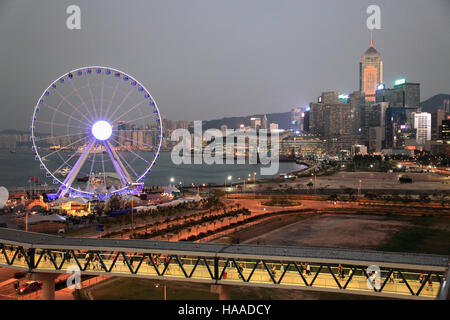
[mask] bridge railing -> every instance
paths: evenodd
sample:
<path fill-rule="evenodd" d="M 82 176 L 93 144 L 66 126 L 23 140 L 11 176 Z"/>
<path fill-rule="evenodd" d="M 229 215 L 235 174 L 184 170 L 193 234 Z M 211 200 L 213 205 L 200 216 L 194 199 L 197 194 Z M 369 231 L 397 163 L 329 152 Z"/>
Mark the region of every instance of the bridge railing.
<path fill-rule="evenodd" d="M 403 268 L 396 266 L 379 268 L 374 271 L 368 270 L 368 265 L 341 263 L 323 263 L 315 261 L 294 261 L 284 258 L 280 260 L 260 259 L 245 257 L 239 258 L 223 255 L 185 255 L 162 252 L 134 252 L 120 251 L 30 248 L 22 246 L 0 243 L 0 266 L 7 266 L 35 272 L 66 272 L 75 266 L 83 273 L 103 275 L 112 275 L 155 278 L 165 278 L 175 280 L 192 280 L 209 283 L 224 284 L 266 286 L 285 288 L 302 288 L 386 296 L 436 298 L 444 276 L 444 270 L 438 271 L 434 268 L 424 266 L 422 270 Z"/>

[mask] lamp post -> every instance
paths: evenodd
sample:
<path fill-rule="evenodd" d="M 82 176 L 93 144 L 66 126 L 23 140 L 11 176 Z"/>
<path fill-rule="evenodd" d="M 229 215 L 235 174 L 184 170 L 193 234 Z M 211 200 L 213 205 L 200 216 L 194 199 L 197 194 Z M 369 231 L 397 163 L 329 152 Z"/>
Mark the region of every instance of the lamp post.
<path fill-rule="evenodd" d="M 361 194 L 362 180 L 359 180 L 359 181 L 358 196 L 362 195 Z"/>
<path fill-rule="evenodd" d="M 316 181 L 317 183 L 316 178 L 317 176 L 313 173 L 311 174 L 314 178 L 314 192 L 316 195 Z M 312 178 L 311 181 L 312 183 Z"/>
<path fill-rule="evenodd" d="M 232 179 L 232 176 L 231 175 L 229 176 L 225 179 L 225 186 L 226 188 L 226 183 L 227 179 L 230 180 Z"/>
<path fill-rule="evenodd" d="M 167 300 L 166 288 L 166 284 L 164 282 L 163 287 L 163 296 L 164 300 Z M 155 286 L 157 288 L 159 287 L 159 283 L 156 283 Z"/>
<path fill-rule="evenodd" d="M 133 197 L 132 195 L 131 202 L 131 223 L 132 229 L 134 232 L 134 221 L 133 206 Z"/>

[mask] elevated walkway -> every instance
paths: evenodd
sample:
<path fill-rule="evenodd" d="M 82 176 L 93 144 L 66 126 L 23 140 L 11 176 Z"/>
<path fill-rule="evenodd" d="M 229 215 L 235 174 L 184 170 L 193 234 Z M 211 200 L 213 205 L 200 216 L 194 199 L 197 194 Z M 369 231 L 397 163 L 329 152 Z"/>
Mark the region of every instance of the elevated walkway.
<path fill-rule="evenodd" d="M 81 238 L 69 238 L 0 228 L 0 266 L 25 270 L 35 273 L 65 273 L 69 269 L 78 269 L 85 274 L 149 278 L 169 280 L 202 282 L 214 285 L 239 285 L 310 290 L 412 299 L 433 299 L 438 296 L 439 290 L 447 275 L 449 256 L 337 249 L 332 248 L 293 247 L 242 245 L 144 240 Z"/>

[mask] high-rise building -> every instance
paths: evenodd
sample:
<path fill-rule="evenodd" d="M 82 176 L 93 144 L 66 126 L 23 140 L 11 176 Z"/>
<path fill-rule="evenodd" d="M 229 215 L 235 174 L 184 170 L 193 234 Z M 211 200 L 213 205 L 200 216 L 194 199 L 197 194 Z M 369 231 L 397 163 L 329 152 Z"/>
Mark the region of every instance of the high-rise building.
<path fill-rule="evenodd" d="M 309 119 L 309 131 L 314 134 L 326 137 L 354 134 L 355 123 L 356 119 L 354 114 L 352 111 L 352 107 L 348 100 L 348 97 L 341 94 L 336 94 L 339 92 L 324 92 L 318 99 L 319 102 L 310 104 Z"/>
<path fill-rule="evenodd" d="M 368 143 L 370 153 L 371 152 L 377 152 L 381 151 L 381 148 L 385 146 L 386 128 L 386 110 L 388 109 L 389 103 L 385 102 L 378 103 L 372 103 L 365 107 L 365 132 L 367 131 L 368 135 L 362 140 Z"/>
<path fill-rule="evenodd" d="M 127 126 L 125 121 L 120 120 L 119 122 L 118 120 L 118 128 L 119 144 L 121 145 L 125 145 L 125 143 L 127 140 Z"/>
<path fill-rule="evenodd" d="M 279 127 L 277 123 L 270 123 L 270 131 L 277 130 L 278 130 Z"/>
<path fill-rule="evenodd" d="M 354 122 L 353 133 L 356 134 L 363 134 L 364 120 L 363 114 L 364 115 L 365 100 L 364 93 L 360 91 L 355 91 L 349 95 L 349 97 L 348 101 L 350 104 L 353 116 L 355 120 Z"/>
<path fill-rule="evenodd" d="M 261 118 L 253 117 L 251 119 L 250 117 L 251 127 L 251 128 L 256 130 L 260 128 L 261 126 Z"/>
<path fill-rule="evenodd" d="M 263 119 L 262 124 L 262 128 L 264 129 L 268 129 L 268 120 L 266 115 L 265 113 Z"/>
<path fill-rule="evenodd" d="M 450 119 L 447 119 L 442 121 L 442 125 L 440 127 L 440 139 L 447 143 L 450 143 Z"/>
<path fill-rule="evenodd" d="M 293 108 L 291 111 L 291 125 L 290 129 L 291 129 L 295 132 L 299 131 L 300 132 L 307 131 L 308 129 L 306 125 L 305 124 L 305 115 L 309 108 L 309 106 L 305 106 L 307 107 Z"/>
<path fill-rule="evenodd" d="M 426 112 L 416 112 L 418 113 L 413 113 L 414 119 L 414 129 L 416 129 L 416 142 L 423 145 L 427 141 L 431 140 L 431 114 Z"/>
<path fill-rule="evenodd" d="M 444 109 L 437 109 L 431 112 L 431 139 L 434 140 L 438 140 L 439 138 L 439 127 L 441 126 L 442 122 L 445 118 L 446 113 Z"/>
<path fill-rule="evenodd" d="M 450 99 L 445 99 L 443 102 L 443 108 L 446 113 L 450 113 Z"/>
<path fill-rule="evenodd" d="M 321 103 L 326 104 L 330 104 L 339 103 L 340 101 L 340 97 L 342 93 L 338 91 L 329 91 L 327 92 L 323 92 L 321 96 L 318 98 L 318 102 Z"/>
<path fill-rule="evenodd" d="M 375 93 L 378 86 L 380 84 L 383 82 L 383 66 L 380 53 L 374 48 L 373 44 L 373 40 L 370 40 L 370 44 L 369 48 L 365 51 L 361 58 L 360 65 L 360 91 L 364 92 L 366 101 L 375 101 Z"/>
<path fill-rule="evenodd" d="M 228 128 L 229 127 L 225 124 L 224 124 L 220 126 L 220 130 L 221 130 L 223 136 L 226 136 L 226 131 Z"/>
<path fill-rule="evenodd" d="M 380 88 L 376 90 L 376 102 L 389 102 L 390 106 L 393 107 L 418 108 L 420 107 L 420 83 L 409 83 L 404 79 L 400 79 L 395 81 L 394 88 L 384 88 L 384 86 L 380 86 Z"/>
<path fill-rule="evenodd" d="M 370 127 L 369 130 L 369 145 L 368 149 L 371 153 L 375 152 L 379 152 L 382 150 L 383 142 L 383 133 L 384 135 L 383 127 L 378 126 L 376 127 Z"/>

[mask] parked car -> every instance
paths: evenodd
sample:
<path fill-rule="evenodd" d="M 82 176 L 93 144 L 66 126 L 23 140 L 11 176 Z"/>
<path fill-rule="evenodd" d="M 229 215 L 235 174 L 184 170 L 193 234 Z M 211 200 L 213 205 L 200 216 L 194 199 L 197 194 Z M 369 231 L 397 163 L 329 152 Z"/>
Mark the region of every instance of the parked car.
<path fill-rule="evenodd" d="M 16 288 L 17 293 L 22 295 L 28 293 L 33 292 L 39 290 L 42 286 L 42 282 L 34 281 L 28 281 Z"/>

